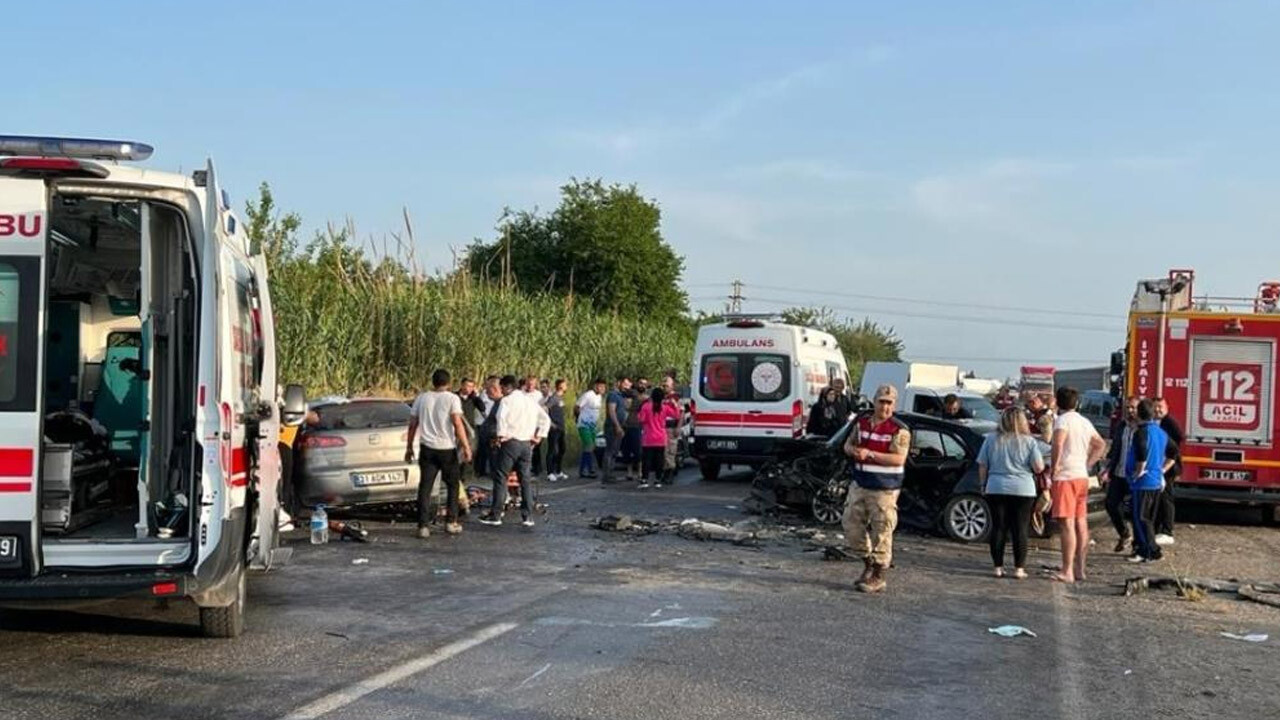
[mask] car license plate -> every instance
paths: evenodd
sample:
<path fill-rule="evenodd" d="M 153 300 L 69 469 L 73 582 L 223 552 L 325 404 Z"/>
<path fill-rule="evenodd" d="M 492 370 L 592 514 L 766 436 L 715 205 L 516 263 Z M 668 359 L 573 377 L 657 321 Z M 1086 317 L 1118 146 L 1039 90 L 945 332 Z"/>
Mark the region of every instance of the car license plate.
<path fill-rule="evenodd" d="M 14 562 L 18 560 L 18 549 L 19 543 L 16 536 L 0 536 L 0 564 Z"/>
<path fill-rule="evenodd" d="M 364 487 L 397 484 L 403 484 L 405 481 L 405 473 L 402 471 L 388 471 L 390 472 L 352 473 L 352 482 L 355 487 Z"/>
<path fill-rule="evenodd" d="M 708 450 L 738 450 L 738 440 L 711 439 L 706 441 L 706 446 Z"/>
<path fill-rule="evenodd" d="M 1227 470 L 1207 468 L 1201 470 L 1201 479 L 1213 481 L 1251 481 L 1253 478 L 1253 472 L 1249 470 Z"/>

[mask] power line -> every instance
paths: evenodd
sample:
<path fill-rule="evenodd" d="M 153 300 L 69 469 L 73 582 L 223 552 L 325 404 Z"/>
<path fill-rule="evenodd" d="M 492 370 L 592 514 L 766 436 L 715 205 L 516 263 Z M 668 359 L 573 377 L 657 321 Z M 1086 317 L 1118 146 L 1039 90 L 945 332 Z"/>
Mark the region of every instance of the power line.
<path fill-rule="evenodd" d="M 969 309 L 1012 312 L 1040 315 L 1050 315 L 1070 317 L 1084 317 L 1100 319 L 1126 319 L 1127 315 L 1064 310 L 1034 308 L 989 304 L 958 302 L 947 300 L 933 300 L 918 298 L 886 296 L 823 290 L 804 289 L 765 285 L 750 284 L 753 288 L 781 292 L 849 298 L 853 299 L 929 305 Z M 687 287 L 710 287 L 723 285 L 698 284 Z"/>
<path fill-rule="evenodd" d="M 1018 320 L 983 317 L 974 317 L 929 313 L 921 313 L 899 310 L 863 308 L 835 305 L 827 305 L 831 309 L 861 315 L 878 315 L 982 324 L 997 325 L 1007 327 L 1017 326 L 1048 330 L 1091 332 L 1114 334 L 1124 334 L 1124 327 L 1107 328 L 1095 326 L 1053 324 L 1036 322 L 1029 319 Z M 780 305 L 784 307 L 798 305 L 797 300 L 753 297 L 752 302 Z"/>

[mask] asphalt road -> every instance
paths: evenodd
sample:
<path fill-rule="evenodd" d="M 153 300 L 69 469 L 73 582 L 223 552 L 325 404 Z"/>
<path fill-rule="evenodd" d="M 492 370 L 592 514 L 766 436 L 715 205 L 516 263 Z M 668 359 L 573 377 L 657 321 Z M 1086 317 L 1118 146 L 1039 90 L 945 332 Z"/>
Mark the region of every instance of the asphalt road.
<path fill-rule="evenodd" d="M 556 718 L 701 718 L 1012 717 L 1081 718 L 1147 715 L 1171 718 L 1280 717 L 1280 609 L 1215 596 L 1192 603 L 1162 592 L 1122 599 L 1115 584 L 1138 572 L 1280 579 L 1280 530 L 1263 527 L 1254 513 L 1191 510 L 1166 563 L 1136 571 L 1102 549 L 1113 537 L 1102 528 L 1089 582 L 1071 589 L 1043 580 L 990 579 L 985 547 L 962 546 L 934 537 L 900 532 L 889 590 L 881 596 L 860 596 L 850 589 L 859 567 L 823 561 L 800 540 L 782 540 L 757 548 L 684 539 L 667 533 L 635 537 L 589 529 L 590 518 L 620 511 L 651 519 L 741 519 L 742 477 L 703 484 L 690 471 L 675 487 L 646 491 L 571 483 L 543 488 L 551 509 L 534 529 L 470 525 L 459 538 L 412 539 L 412 525 L 369 522 L 377 543 L 310 546 L 300 534 L 290 566 L 252 579 L 247 634 L 234 642 L 198 639 L 192 607 L 110 603 L 69 611 L 0 612 L 0 718 Z M 1004 623 L 1026 626 L 1038 637 L 1000 638 L 987 629 Z M 1039 542 L 1031 567 L 1055 562 L 1051 541 Z M 1220 631 L 1269 634 L 1262 644 L 1222 638 Z"/>

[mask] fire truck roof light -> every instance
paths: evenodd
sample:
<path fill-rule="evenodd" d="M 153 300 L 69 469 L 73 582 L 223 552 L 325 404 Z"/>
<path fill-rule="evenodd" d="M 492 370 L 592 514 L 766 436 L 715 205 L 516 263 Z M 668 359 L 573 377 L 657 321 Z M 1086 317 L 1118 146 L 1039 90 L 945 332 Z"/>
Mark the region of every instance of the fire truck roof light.
<path fill-rule="evenodd" d="M 121 161 L 146 161 L 154 151 L 151 145 L 129 141 L 6 135 L 0 135 L 0 155 L 22 156 L 59 157 Z"/>

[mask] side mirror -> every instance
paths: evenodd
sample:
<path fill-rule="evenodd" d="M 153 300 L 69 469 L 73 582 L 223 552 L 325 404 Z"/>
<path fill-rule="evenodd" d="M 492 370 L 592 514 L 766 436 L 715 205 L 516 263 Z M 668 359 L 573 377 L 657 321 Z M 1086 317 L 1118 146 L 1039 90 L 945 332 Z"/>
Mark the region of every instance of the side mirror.
<path fill-rule="evenodd" d="M 1110 375 L 1115 376 L 1120 376 L 1124 374 L 1126 358 L 1124 351 L 1116 351 L 1111 354 L 1110 359 Z"/>
<path fill-rule="evenodd" d="M 299 385 L 288 385 L 285 389 L 281 416 L 283 425 L 290 427 L 299 427 L 303 422 L 306 415 L 306 396 L 305 389 Z"/>

